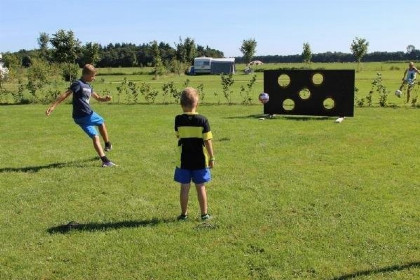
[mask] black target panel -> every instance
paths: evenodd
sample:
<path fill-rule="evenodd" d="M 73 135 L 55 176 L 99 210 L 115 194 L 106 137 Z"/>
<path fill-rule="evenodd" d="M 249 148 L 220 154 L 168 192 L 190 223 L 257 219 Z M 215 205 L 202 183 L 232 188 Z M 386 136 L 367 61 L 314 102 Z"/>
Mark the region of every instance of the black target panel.
<path fill-rule="evenodd" d="M 355 74 L 354 70 L 264 70 L 264 92 L 269 93 L 269 101 L 264 106 L 264 114 L 270 114 L 301 115 L 354 117 L 354 96 Z"/>

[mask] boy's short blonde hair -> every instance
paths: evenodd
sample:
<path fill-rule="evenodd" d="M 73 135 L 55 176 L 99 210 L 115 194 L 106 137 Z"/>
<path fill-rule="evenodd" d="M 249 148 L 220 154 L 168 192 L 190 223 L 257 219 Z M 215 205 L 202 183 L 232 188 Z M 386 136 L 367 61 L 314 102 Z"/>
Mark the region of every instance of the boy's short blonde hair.
<path fill-rule="evenodd" d="M 187 108 L 193 108 L 197 106 L 199 98 L 198 93 L 196 89 L 191 87 L 187 87 L 182 91 L 180 99 L 181 106 Z"/>
<path fill-rule="evenodd" d="M 94 66 L 91 64 L 85 64 L 82 70 L 82 75 L 89 74 L 96 74 L 96 70 Z"/>

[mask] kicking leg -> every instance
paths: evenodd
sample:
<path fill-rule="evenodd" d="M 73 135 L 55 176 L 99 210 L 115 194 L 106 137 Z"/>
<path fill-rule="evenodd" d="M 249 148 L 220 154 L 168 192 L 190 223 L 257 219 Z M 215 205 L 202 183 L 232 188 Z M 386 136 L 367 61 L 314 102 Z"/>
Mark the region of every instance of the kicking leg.
<path fill-rule="evenodd" d="M 102 148 L 100 141 L 99 136 L 95 135 L 92 139 L 93 141 L 93 145 L 97 153 L 101 158 L 105 156 L 105 154 Z"/>
<path fill-rule="evenodd" d="M 108 151 L 112 149 L 112 146 L 110 140 L 109 142 L 109 138 L 105 122 L 98 126 L 99 130 L 100 133 L 104 141 L 105 145 L 105 151 Z"/>

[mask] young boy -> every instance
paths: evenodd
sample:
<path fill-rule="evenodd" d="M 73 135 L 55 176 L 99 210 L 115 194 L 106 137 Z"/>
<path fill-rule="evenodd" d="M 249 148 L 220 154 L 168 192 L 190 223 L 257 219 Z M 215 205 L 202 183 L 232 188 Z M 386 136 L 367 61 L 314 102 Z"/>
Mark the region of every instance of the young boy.
<path fill-rule="evenodd" d="M 410 94 L 415 84 L 416 76 L 417 72 L 418 73 L 420 74 L 420 71 L 415 67 L 413 62 L 409 62 L 408 68 L 405 71 L 402 79 L 403 83 L 401 85 L 399 90 L 402 91 L 404 87 L 406 84 L 408 85 L 407 90 L 407 103 L 409 103 L 410 98 Z"/>
<path fill-rule="evenodd" d="M 207 197 L 205 183 L 210 181 L 211 175 L 209 168 L 214 168 L 215 161 L 212 144 L 212 135 L 207 118 L 202 115 L 199 115 L 196 111 L 198 104 L 198 94 L 196 89 L 188 87 L 183 90 L 180 99 L 181 106 L 184 113 L 175 117 L 175 130 L 178 140 L 178 144 L 180 155 L 180 159 L 175 171 L 174 180 L 181 184 L 180 196 L 181 214 L 177 220 L 186 220 L 190 185 L 191 181 L 195 183 L 201 212 L 201 220 L 209 220 L 210 216 L 207 211 Z"/>
<path fill-rule="evenodd" d="M 89 83 L 95 80 L 96 70 L 93 65 L 86 64 L 82 71 L 82 77 L 78 80 L 73 82 L 68 90 L 61 94 L 51 106 L 46 110 L 46 115 L 49 116 L 56 107 L 69 96 L 73 93 L 73 111 L 72 116 L 76 124 L 78 124 L 93 141 L 93 145 L 102 162 L 102 167 L 110 167 L 116 165 L 107 158 L 101 145 L 97 130 L 95 128 L 96 125 L 105 143 L 105 151 L 110 151 L 112 147 L 103 118 L 92 110 L 89 102 L 92 95 L 96 100 L 104 102 L 111 100 L 111 96 L 100 96 L 95 92 L 93 90 Z"/>

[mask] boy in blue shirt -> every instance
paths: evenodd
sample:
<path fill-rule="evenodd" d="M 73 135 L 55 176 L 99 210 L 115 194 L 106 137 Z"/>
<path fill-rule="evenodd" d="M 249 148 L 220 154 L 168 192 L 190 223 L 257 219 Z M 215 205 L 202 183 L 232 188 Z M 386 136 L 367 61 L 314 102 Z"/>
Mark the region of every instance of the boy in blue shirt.
<path fill-rule="evenodd" d="M 207 211 L 207 197 L 205 183 L 209 182 L 211 178 L 210 168 L 214 167 L 215 160 L 213 151 L 212 140 L 212 135 L 207 118 L 202 115 L 199 115 L 196 111 L 198 104 L 198 94 L 196 89 L 189 87 L 183 90 L 180 99 L 181 106 L 184 113 L 175 117 L 175 130 L 178 140 L 178 144 L 180 155 L 179 161 L 175 170 L 174 180 L 181 184 L 180 196 L 181 214 L 177 220 L 187 220 L 187 212 L 189 192 L 191 181 L 195 183 L 201 212 L 201 220 L 209 220 L 210 216 Z"/>
<path fill-rule="evenodd" d="M 104 102 L 109 101 L 112 99 L 110 95 L 104 96 L 99 96 L 93 89 L 89 83 L 94 81 L 96 73 L 94 66 L 90 64 L 86 64 L 82 71 L 82 77 L 72 83 L 69 89 L 57 97 L 56 101 L 47 109 L 46 114 L 48 117 L 56 107 L 58 105 L 73 93 L 73 109 L 72 116 L 76 124 L 78 124 L 93 141 L 93 145 L 97 153 L 100 157 L 102 161 L 102 167 L 110 167 L 116 165 L 107 158 L 101 145 L 97 130 L 95 128 L 96 125 L 105 143 L 105 151 L 110 151 L 112 147 L 105 124 L 104 119 L 92 110 L 90 104 L 90 96 L 94 97 L 96 100 Z"/>

